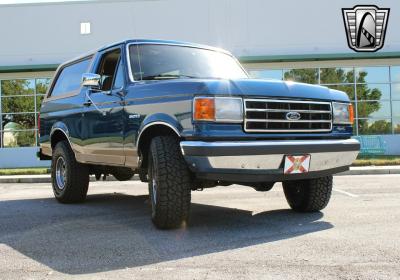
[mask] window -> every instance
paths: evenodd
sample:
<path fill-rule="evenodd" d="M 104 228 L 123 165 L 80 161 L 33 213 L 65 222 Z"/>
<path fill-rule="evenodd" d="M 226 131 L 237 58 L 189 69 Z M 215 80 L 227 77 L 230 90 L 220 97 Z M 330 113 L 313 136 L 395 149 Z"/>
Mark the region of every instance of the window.
<path fill-rule="evenodd" d="M 91 33 L 91 23 L 89 22 L 81 22 L 80 27 L 80 31 L 81 35 L 86 35 Z"/>
<path fill-rule="evenodd" d="M 97 74 L 101 75 L 101 90 L 106 91 L 112 90 L 111 89 L 112 85 L 116 71 L 117 65 L 120 58 L 120 49 L 118 49 L 107 53 L 103 55 L 100 65 L 98 69 Z"/>
<path fill-rule="evenodd" d="M 58 75 L 56 83 L 53 88 L 51 93 L 51 97 L 58 96 L 76 91 L 80 88 L 82 76 L 89 68 L 90 59 L 86 59 L 76 63 L 66 66 L 62 69 L 60 74 Z"/>
<path fill-rule="evenodd" d="M 120 60 L 117 70 L 114 83 L 113 89 L 118 89 L 123 88 L 124 84 L 124 73 L 123 71 L 124 69 L 122 61 Z"/>
<path fill-rule="evenodd" d="M 282 70 L 250 70 L 249 73 L 252 78 L 261 79 L 273 79 L 282 80 Z"/>
<path fill-rule="evenodd" d="M 311 68 L 308 68 L 304 69 L 290 69 L 284 70 L 283 75 L 284 80 L 287 81 L 301 82 L 305 83 L 314 84 L 318 84 L 318 69 Z"/>
<path fill-rule="evenodd" d="M 354 69 L 352 68 L 321 68 L 320 71 L 320 84 L 337 84 L 350 83 L 354 83 Z"/>
<path fill-rule="evenodd" d="M 130 60 L 133 77 L 136 80 L 155 80 L 168 79 L 191 78 L 216 79 L 233 79 L 248 78 L 247 74 L 233 57 L 226 53 L 210 50 L 183 46 L 163 45 L 152 45 L 131 45 L 129 50 L 130 54 Z"/>
<path fill-rule="evenodd" d="M 389 67 L 363 67 L 361 68 L 356 68 L 356 82 L 359 83 L 388 83 L 389 81 Z"/>
<path fill-rule="evenodd" d="M 0 83 L 0 99 L 1 103 L 0 112 L 0 148 L 24 147 L 37 146 L 37 113 L 40 109 L 41 103 L 50 83 L 50 78 L 39 78 L 37 79 L 23 79 L 1 80 Z"/>

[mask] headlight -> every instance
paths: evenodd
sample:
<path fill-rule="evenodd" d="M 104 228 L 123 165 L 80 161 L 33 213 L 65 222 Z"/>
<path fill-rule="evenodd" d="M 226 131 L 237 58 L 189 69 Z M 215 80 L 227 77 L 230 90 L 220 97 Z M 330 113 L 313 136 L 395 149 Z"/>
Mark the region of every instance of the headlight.
<path fill-rule="evenodd" d="M 238 123 L 243 121 L 243 102 L 241 98 L 231 97 L 195 97 L 194 101 L 193 112 L 193 119 L 197 121 L 204 121 L 227 122 L 231 122 Z"/>
<path fill-rule="evenodd" d="M 333 110 L 334 124 L 353 124 L 354 120 L 354 116 L 353 105 L 348 103 L 343 103 L 333 102 Z"/>

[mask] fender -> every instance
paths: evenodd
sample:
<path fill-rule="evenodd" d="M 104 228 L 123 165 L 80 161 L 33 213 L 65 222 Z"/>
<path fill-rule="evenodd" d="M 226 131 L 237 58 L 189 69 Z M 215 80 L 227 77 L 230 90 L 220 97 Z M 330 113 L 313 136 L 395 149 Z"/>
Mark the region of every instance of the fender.
<path fill-rule="evenodd" d="M 154 125 L 163 125 L 168 127 L 172 129 L 176 134 L 179 138 L 181 136 L 181 132 L 183 129 L 182 125 L 181 125 L 177 119 L 169 115 L 163 113 L 160 113 L 152 115 L 146 117 L 141 124 L 140 127 L 138 131 L 138 135 L 136 143 L 136 148 L 139 145 L 141 136 L 148 128 Z"/>
<path fill-rule="evenodd" d="M 51 142 L 53 134 L 57 131 L 59 131 L 63 133 L 67 139 L 71 148 L 75 154 L 75 152 L 73 148 L 72 142 L 70 141 L 70 137 L 68 127 L 62 122 L 57 122 L 55 123 L 54 123 L 51 129 L 50 136 L 50 143 L 52 144 Z"/>

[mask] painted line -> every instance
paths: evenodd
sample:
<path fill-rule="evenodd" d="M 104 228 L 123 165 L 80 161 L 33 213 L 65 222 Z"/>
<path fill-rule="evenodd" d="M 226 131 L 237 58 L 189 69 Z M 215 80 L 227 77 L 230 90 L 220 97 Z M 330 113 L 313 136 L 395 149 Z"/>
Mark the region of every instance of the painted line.
<path fill-rule="evenodd" d="M 346 195 L 350 197 L 356 198 L 360 196 L 359 195 L 351 194 L 353 193 L 347 192 L 339 189 L 335 189 L 335 187 L 333 190 L 339 193 Z"/>

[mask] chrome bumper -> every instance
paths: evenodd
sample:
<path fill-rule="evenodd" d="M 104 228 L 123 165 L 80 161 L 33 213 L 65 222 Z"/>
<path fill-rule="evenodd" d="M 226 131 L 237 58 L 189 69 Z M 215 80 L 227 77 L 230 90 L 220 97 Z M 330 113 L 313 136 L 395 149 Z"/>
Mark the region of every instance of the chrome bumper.
<path fill-rule="evenodd" d="M 253 174 L 257 175 L 268 174 L 273 174 L 279 181 L 291 176 L 296 177 L 301 177 L 301 175 L 283 175 L 283 163 L 285 155 L 311 155 L 310 169 L 308 175 L 316 174 L 326 171 L 331 174 L 347 170 L 359 153 L 360 145 L 358 141 L 354 139 L 348 139 L 344 140 L 316 140 L 246 141 L 205 142 L 199 141 L 183 141 L 180 143 L 183 156 L 191 169 L 194 173 L 214 174 L 213 179 L 220 178 L 215 174 Z M 222 181 L 224 176 L 220 176 Z"/>

